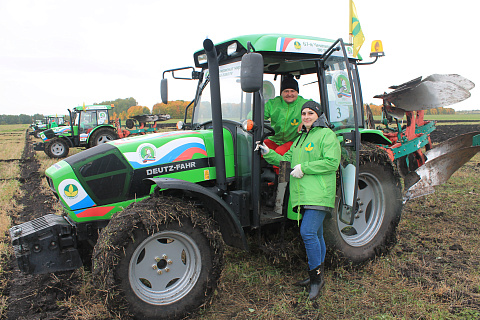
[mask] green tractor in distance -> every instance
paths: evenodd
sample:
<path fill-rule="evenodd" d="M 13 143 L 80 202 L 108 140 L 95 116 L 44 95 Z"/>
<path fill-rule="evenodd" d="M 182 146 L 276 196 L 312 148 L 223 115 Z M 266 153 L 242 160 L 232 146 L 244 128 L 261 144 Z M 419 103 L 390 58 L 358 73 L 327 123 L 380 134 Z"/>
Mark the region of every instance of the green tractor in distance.
<path fill-rule="evenodd" d="M 48 115 L 47 117 L 46 115 L 44 121 L 36 122 L 35 125 L 34 125 L 30 127 L 34 130 L 29 134 L 34 135 L 34 137 L 36 138 L 40 138 L 40 133 L 46 130 L 57 127 L 66 125 L 64 116 L 52 115 Z"/>
<path fill-rule="evenodd" d="M 10 233 L 20 271 L 36 274 L 76 269 L 91 257 L 96 287 L 107 294 L 106 301 L 116 314 L 126 313 L 142 319 L 179 319 L 204 304 L 214 291 L 223 267 L 224 244 L 248 250 L 246 233 L 253 231 L 259 234 L 269 225 L 286 226 L 289 218 L 298 219 L 289 200 L 286 166 L 281 166 L 279 175 L 262 158 L 254 145 L 274 131 L 264 119 L 264 102 L 278 94 L 282 77 L 293 74 L 299 82 L 302 96 L 321 102 L 326 119 L 332 124 L 342 146 L 342 161 L 339 170 L 336 209 L 325 223 L 326 242 L 342 257 L 354 263 L 361 263 L 387 251 L 393 243 L 404 200 L 419 195 L 437 182 L 425 176 L 421 169 L 432 164 L 439 169 L 452 158 L 468 161 L 467 152 L 478 152 L 478 133 L 464 144 L 447 148 L 428 159 L 423 149 L 432 147 L 428 137 L 434 126 L 422 119 L 422 111 L 429 105 L 405 106 L 406 117 L 417 117 L 404 128 L 399 125 L 386 131 L 366 127 L 358 69 L 362 63 L 352 55 L 352 47 L 342 41 L 302 36 L 268 34 L 243 36 L 215 44 L 207 38 L 202 49 L 194 53 L 195 67 L 166 70 L 161 83 L 162 102 L 167 102 L 167 76 L 197 81 L 196 97 L 187 108 L 193 108 L 192 121 L 178 124 L 184 130 L 151 134 L 107 142 L 66 158 L 45 170 L 48 185 L 64 207 L 65 216 L 47 215 L 11 228 Z M 389 117 L 400 94 L 417 96 L 429 100 L 428 93 L 420 89 L 426 86 L 442 87 L 448 83 L 437 78 L 436 80 L 409 82 L 390 95 L 383 96 Z M 466 81 L 456 89 L 464 93 L 471 84 Z M 93 247 L 93 255 L 82 255 L 89 246 Z M 372 56 L 381 56 L 383 52 L 374 52 Z M 406 184 L 402 187 L 402 175 Z"/>
<path fill-rule="evenodd" d="M 51 158 L 63 158 L 67 156 L 71 147 L 81 147 L 88 148 L 113 140 L 118 139 L 118 135 L 115 128 L 109 121 L 109 111 L 110 113 L 114 105 L 92 105 L 90 106 L 79 106 L 74 108 L 73 111 L 68 110 L 70 119 L 68 126 L 53 127 L 41 132 L 40 137 L 44 142 L 34 144 L 34 150 L 39 151 L 43 151 Z"/>

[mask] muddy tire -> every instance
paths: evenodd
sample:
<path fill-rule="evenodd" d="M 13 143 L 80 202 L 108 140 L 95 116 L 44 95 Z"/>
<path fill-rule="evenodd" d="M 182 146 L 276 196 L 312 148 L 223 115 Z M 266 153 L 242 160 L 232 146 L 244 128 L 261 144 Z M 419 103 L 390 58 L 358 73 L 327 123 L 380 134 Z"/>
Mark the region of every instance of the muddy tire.
<path fill-rule="evenodd" d="M 368 150 L 361 154 L 359 174 L 359 188 L 357 198 L 357 209 L 352 227 L 342 221 L 339 214 L 343 207 L 340 195 L 337 196 L 336 206 L 337 210 L 332 214 L 332 218 L 325 222 L 325 236 L 327 245 L 342 258 L 355 264 L 359 264 L 387 252 L 396 242 L 396 229 L 400 220 L 402 208 L 402 191 L 400 177 L 394 166 L 386 156 L 377 150 Z M 344 214 L 343 217 L 351 218 Z"/>
<path fill-rule="evenodd" d="M 33 134 L 35 138 L 40 138 L 40 130 L 34 130 Z"/>
<path fill-rule="evenodd" d="M 204 212 L 186 201 L 174 198 L 150 198 L 130 206 L 112 219 L 107 227 L 102 230 L 94 250 L 93 269 L 95 283 L 100 291 L 108 293 L 106 298 L 109 309 L 113 312 L 141 319 L 177 319 L 191 313 L 209 299 L 215 288 L 223 266 L 223 243 L 218 229 L 213 220 L 207 217 Z"/>
<path fill-rule="evenodd" d="M 44 150 L 47 155 L 51 158 L 66 158 L 69 152 L 69 147 L 68 143 L 64 139 L 57 137 L 55 137 L 45 144 Z"/>
<path fill-rule="evenodd" d="M 99 129 L 93 133 L 89 140 L 89 147 L 93 147 L 100 144 L 114 140 L 118 139 L 118 135 L 111 129 Z"/>

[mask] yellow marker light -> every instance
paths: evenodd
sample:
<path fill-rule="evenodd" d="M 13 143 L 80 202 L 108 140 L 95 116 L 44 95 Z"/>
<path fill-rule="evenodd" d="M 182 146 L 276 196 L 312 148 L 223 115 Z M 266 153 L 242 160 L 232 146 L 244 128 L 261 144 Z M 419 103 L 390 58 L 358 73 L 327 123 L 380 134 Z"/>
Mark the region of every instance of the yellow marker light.
<path fill-rule="evenodd" d="M 373 40 L 371 46 L 371 50 L 370 57 L 381 57 L 385 55 L 383 51 L 383 45 L 381 40 Z"/>

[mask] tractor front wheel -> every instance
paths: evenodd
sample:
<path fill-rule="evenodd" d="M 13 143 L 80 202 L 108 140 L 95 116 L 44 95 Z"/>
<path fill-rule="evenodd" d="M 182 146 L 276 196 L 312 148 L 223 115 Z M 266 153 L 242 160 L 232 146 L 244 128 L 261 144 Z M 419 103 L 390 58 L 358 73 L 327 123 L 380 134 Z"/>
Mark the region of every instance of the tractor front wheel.
<path fill-rule="evenodd" d="M 340 195 L 336 199 L 336 210 L 325 224 L 325 237 L 329 247 L 339 254 L 343 258 L 356 264 L 364 262 L 388 251 L 396 240 L 396 229 L 400 219 L 403 206 L 400 179 L 391 162 L 382 157 L 377 157 L 369 155 L 361 159 L 356 207 L 356 211 L 352 213 L 341 212 L 345 210 Z M 348 224 L 353 213 L 353 225 Z"/>
<path fill-rule="evenodd" d="M 51 158 L 64 158 L 68 155 L 69 151 L 69 145 L 64 139 L 57 137 L 50 140 L 50 141 L 45 144 L 45 153 Z"/>
<path fill-rule="evenodd" d="M 126 305 L 135 318 L 148 319 L 177 319 L 193 311 L 205 302 L 211 295 L 220 275 L 223 262 L 223 242 L 213 220 L 206 217 L 204 212 L 187 202 L 174 198 L 150 198 L 130 206 L 111 220 L 108 226 L 102 230 L 94 252 L 94 272 L 102 291 L 109 292 L 107 302 L 112 311 L 123 313 Z M 120 288 L 120 294 L 112 294 L 112 288 Z"/>

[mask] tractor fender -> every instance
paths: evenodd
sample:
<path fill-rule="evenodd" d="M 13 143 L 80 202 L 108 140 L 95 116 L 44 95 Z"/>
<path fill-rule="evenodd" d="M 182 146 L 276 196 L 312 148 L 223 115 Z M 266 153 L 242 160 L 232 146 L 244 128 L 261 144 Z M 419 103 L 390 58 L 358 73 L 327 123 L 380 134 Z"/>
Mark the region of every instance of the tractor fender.
<path fill-rule="evenodd" d="M 65 141 L 70 148 L 73 148 L 74 146 L 72 140 L 67 137 L 68 136 L 62 135 L 60 135 L 56 137 L 60 138 Z"/>
<path fill-rule="evenodd" d="M 155 184 L 161 189 L 178 190 L 187 191 L 196 194 L 198 198 L 202 200 L 208 207 L 213 209 L 214 212 L 213 217 L 220 227 L 220 229 L 223 238 L 226 244 L 235 247 L 245 250 L 248 250 L 248 246 L 245 234 L 240 222 L 240 221 L 234 212 L 222 198 L 212 191 L 200 185 L 187 181 L 171 178 L 147 178 L 146 181 L 149 181 Z"/>
<path fill-rule="evenodd" d="M 369 142 L 377 144 L 387 145 L 391 145 L 392 143 L 383 133 L 381 130 L 371 129 L 360 129 L 361 139 L 362 142 Z"/>

